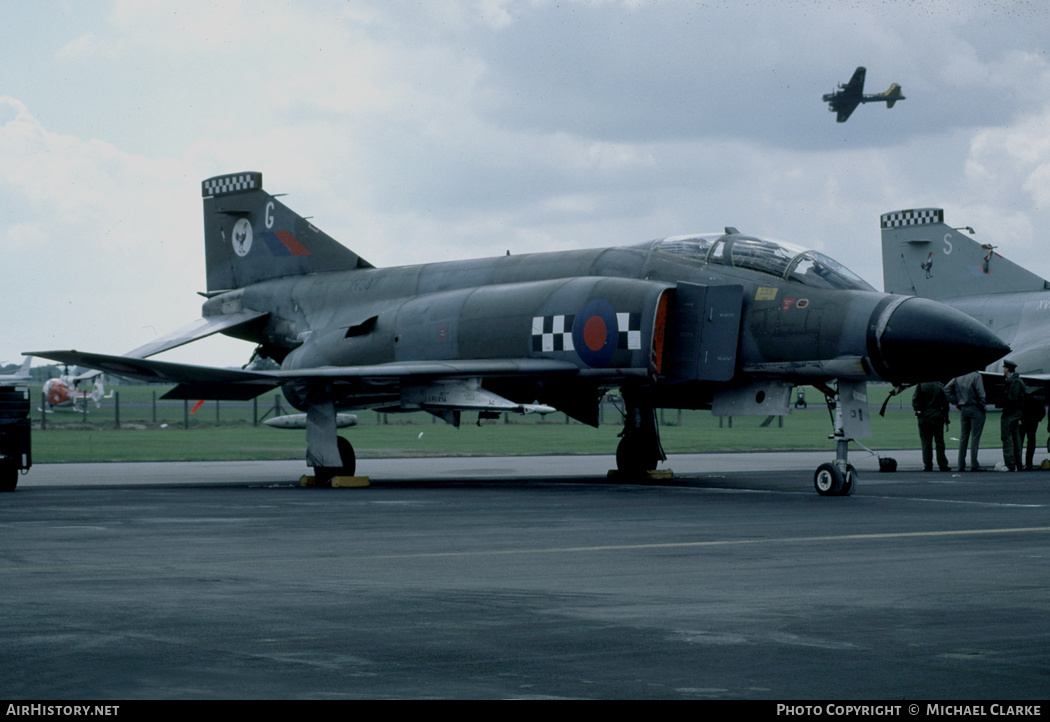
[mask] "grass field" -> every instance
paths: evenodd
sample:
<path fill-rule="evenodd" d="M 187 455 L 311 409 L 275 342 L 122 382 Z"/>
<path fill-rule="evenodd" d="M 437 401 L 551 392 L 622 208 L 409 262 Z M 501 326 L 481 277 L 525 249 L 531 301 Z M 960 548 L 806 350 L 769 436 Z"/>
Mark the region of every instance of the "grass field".
<path fill-rule="evenodd" d="M 104 401 L 102 409 L 89 408 L 86 423 L 82 413 L 61 410 L 46 414 L 45 429 L 39 429 L 42 413 L 34 402 L 33 463 L 100 461 L 169 461 L 190 460 L 301 459 L 305 457 L 305 432 L 252 425 L 254 420 L 274 414 L 274 397 L 253 403 L 208 402 L 194 414 L 188 413 L 193 404 L 159 401 L 166 387 L 130 386 L 116 388 L 115 397 Z M 381 415 L 371 411 L 359 412 L 360 425 L 340 432 L 353 442 L 359 458 L 459 455 L 613 454 L 621 427 L 619 414 L 610 406 L 604 412 L 604 424 L 597 429 L 575 422 L 567 423 L 564 414 L 520 417 L 474 424 L 474 414 L 464 414 L 463 426 L 458 430 L 424 413 Z M 660 436 L 667 453 L 799 449 L 834 449 L 829 413 L 824 405 L 812 403 L 805 409 L 794 409 L 779 425 L 776 419 L 764 427 L 765 417 L 738 417 L 720 420 L 706 411 L 663 411 Z M 876 414 L 889 387 L 873 387 L 868 399 L 874 404 L 872 420 L 873 438 L 862 440 L 865 445 L 878 449 L 915 448 L 919 443 L 908 392 L 892 401 L 884 418 Z M 955 414 L 952 429 L 958 428 Z M 816 391 L 808 395 L 816 401 Z"/>

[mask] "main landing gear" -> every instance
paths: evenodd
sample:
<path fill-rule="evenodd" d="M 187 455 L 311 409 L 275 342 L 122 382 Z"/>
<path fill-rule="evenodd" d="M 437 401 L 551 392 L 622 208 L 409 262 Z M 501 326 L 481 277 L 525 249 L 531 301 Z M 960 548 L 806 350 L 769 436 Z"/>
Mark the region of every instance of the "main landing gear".
<path fill-rule="evenodd" d="M 634 404 L 627 394 L 624 394 L 625 409 L 624 414 L 624 426 L 616 452 L 617 472 L 638 477 L 656 469 L 658 463 L 667 458 L 660 443 L 655 408 Z"/>
<path fill-rule="evenodd" d="M 314 468 L 315 486 L 330 486 L 334 477 L 354 477 L 356 470 L 356 456 L 352 444 L 345 438 L 338 436 L 334 402 L 329 398 L 310 403 L 307 408 L 306 432 L 307 440 L 307 465 Z"/>
<path fill-rule="evenodd" d="M 352 445 L 348 440 L 340 436 L 337 440 L 337 446 L 341 465 L 333 467 L 314 467 L 315 486 L 330 486 L 334 477 L 354 477 L 356 470 L 356 455 Z"/>

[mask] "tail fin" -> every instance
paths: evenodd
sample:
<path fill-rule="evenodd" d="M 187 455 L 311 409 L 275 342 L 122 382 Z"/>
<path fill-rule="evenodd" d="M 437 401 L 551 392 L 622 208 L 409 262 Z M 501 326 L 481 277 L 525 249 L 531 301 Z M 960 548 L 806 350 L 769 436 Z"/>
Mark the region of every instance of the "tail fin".
<path fill-rule="evenodd" d="M 892 83 L 888 90 L 882 94 L 885 98 L 887 102 L 887 108 L 892 108 L 897 100 L 901 100 L 905 99 L 902 93 L 902 89 L 900 85 L 896 83 Z"/>
<path fill-rule="evenodd" d="M 202 183 L 206 256 L 207 292 L 230 290 L 268 279 L 326 271 L 371 268 L 370 264 L 292 211 L 262 188 L 262 173 L 246 172 L 209 178 Z"/>
<path fill-rule="evenodd" d="M 881 218 L 884 283 L 886 292 L 942 300 L 977 295 L 1050 289 L 1047 281 L 995 253 L 995 246 L 979 243 L 945 224 L 942 209 L 926 208 L 884 213 Z"/>

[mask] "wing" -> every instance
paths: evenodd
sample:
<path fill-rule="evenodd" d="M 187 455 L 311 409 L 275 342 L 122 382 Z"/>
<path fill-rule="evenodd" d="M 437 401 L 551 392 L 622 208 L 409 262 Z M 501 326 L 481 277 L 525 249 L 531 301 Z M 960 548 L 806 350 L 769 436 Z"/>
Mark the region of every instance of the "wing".
<path fill-rule="evenodd" d="M 857 67 L 849 83 L 844 88 L 846 97 L 855 97 L 859 98 L 862 94 L 865 81 L 866 71 L 865 67 Z"/>
<path fill-rule="evenodd" d="M 208 399 L 217 398 L 221 400 L 248 399 L 279 386 L 281 382 L 267 377 L 261 372 L 200 366 L 144 359 L 139 357 L 107 355 L 70 350 L 41 352 L 38 356 L 63 363 L 95 369 L 91 374 L 108 373 L 150 383 L 171 383 L 213 388 L 217 391 L 229 387 L 220 395 L 203 397 Z"/>
<path fill-rule="evenodd" d="M 244 310 L 235 313 L 203 317 L 177 330 L 126 353 L 125 356 L 140 358 L 146 358 L 220 332 L 230 331 L 257 322 L 262 322 L 269 313 Z"/>
<path fill-rule="evenodd" d="M 837 122 L 841 123 L 846 121 L 861 102 L 863 95 L 863 88 L 865 81 L 866 71 L 865 67 L 857 67 L 849 83 L 842 86 L 840 92 L 835 94 L 835 103 L 834 108 L 837 113 Z"/>
<path fill-rule="evenodd" d="M 645 375 L 645 370 L 582 370 L 570 362 L 545 359 L 509 359 L 394 362 L 386 364 L 345 367 L 324 367 L 296 370 L 251 371 L 184 364 L 130 357 L 99 354 L 70 350 L 34 352 L 35 356 L 73 365 L 85 366 L 103 372 L 147 382 L 177 384 L 164 398 L 195 399 L 247 400 L 280 386 L 310 384 L 341 387 L 339 396 L 364 399 L 398 393 L 405 386 L 419 385 L 436 380 L 509 377 L 518 378 L 552 378 L 576 376 L 629 375 Z"/>
<path fill-rule="evenodd" d="M 106 358 L 142 359 L 218 333 L 231 331 L 258 322 L 264 322 L 269 313 L 250 311 L 246 311 L 201 318 L 173 332 L 167 334 L 128 352 L 121 357 L 108 357 Z M 91 364 L 74 361 L 59 361 L 71 365 L 85 366 L 96 370 L 86 372 L 76 377 L 77 382 L 94 379 L 101 371 L 118 375 L 123 375 L 119 371 L 100 368 Z M 57 353 L 72 354 L 78 353 L 76 351 Z M 27 357 L 33 354 L 25 353 Z M 89 353 L 88 356 L 98 356 Z"/>
<path fill-rule="evenodd" d="M 846 121 L 859 104 L 859 100 L 849 100 L 844 103 L 840 103 L 837 112 L 837 122 L 842 123 Z"/>
<path fill-rule="evenodd" d="M 1050 374 L 1040 373 L 1021 373 L 1021 377 L 1026 387 L 1026 394 L 1037 398 L 1045 403 L 1050 392 Z M 997 373 L 982 371 L 981 375 L 985 390 L 988 405 L 1001 407 L 1004 388 L 1004 378 L 1001 372 Z"/>

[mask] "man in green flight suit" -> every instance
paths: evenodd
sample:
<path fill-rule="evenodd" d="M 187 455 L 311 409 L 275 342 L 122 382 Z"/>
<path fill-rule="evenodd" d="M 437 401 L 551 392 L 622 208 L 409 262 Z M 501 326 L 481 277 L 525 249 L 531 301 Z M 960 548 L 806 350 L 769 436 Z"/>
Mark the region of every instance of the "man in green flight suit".
<path fill-rule="evenodd" d="M 1021 422 L 1026 389 L 1023 381 L 1016 371 L 1017 367 L 1016 363 L 1007 359 L 1003 364 L 1004 383 L 1001 422 L 1001 435 L 1004 463 L 1008 471 L 1019 471 L 1023 469 Z"/>
<path fill-rule="evenodd" d="M 938 467 L 942 471 L 952 471 L 945 453 L 944 428 L 948 422 L 949 407 L 943 384 L 939 382 L 926 382 L 918 385 L 914 394 L 912 403 L 918 422 L 923 461 L 924 471 L 932 471 L 933 446 L 936 446 Z"/>

